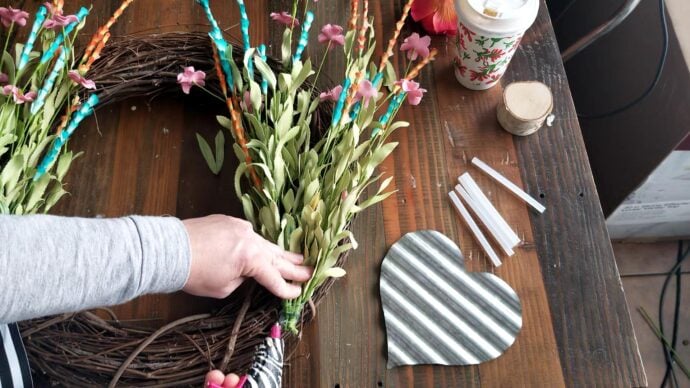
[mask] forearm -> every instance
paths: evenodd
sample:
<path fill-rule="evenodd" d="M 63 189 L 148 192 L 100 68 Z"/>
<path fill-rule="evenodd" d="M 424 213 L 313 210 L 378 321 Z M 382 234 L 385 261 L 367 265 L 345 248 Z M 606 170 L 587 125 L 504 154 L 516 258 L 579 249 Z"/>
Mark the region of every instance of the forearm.
<path fill-rule="evenodd" d="M 38 215 L 34 216 L 0 216 L 0 322 L 11 322 L 45 315 L 119 304 L 143 294 L 171 292 L 182 289 L 189 274 L 191 255 L 187 234 L 180 220 L 172 217 L 129 217 L 113 219 L 70 218 Z"/>

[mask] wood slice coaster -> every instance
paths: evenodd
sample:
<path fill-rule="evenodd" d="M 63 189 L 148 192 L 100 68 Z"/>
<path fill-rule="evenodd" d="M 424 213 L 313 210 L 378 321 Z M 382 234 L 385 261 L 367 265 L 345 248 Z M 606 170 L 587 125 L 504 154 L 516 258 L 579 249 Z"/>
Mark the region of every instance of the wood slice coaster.
<path fill-rule="evenodd" d="M 517 82 L 510 84 L 504 89 L 503 98 L 499 103 L 497 110 L 497 118 L 502 127 L 507 131 L 515 135 L 522 136 L 527 136 L 537 131 L 543 124 L 547 117 L 551 113 L 553 106 L 553 96 L 547 85 L 537 81 L 527 81 L 525 82 Z"/>

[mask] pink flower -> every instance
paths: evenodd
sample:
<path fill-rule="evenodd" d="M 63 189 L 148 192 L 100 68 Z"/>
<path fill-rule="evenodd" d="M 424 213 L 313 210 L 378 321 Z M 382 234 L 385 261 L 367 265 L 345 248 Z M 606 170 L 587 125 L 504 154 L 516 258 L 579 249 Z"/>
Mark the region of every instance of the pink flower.
<path fill-rule="evenodd" d="M 420 37 L 418 33 L 413 33 L 405 39 L 400 47 L 401 51 L 407 51 L 407 58 L 411 60 L 416 60 L 420 56 L 425 59 L 430 53 L 429 46 L 431 42 L 431 38 L 428 36 Z"/>
<path fill-rule="evenodd" d="M 249 113 L 253 113 L 254 109 L 251 99 L 251 94 L 249 90 L 248 90 L 244 92 L 243 96 L 243 100 L 240 104 L 243 109 Z M 260 105 L 260 108 L 263 107 L 263 100 Z"/>
<path fill-rule="evenodd" d="M 47 1 L 43 3 L 44 7 L 48 10 L 48 14 L 52 16 L 53 15 L 58 11 L 53 5 L 52 2 L 48 1 Z M 60 14 L 62 13 L 60 12 L 59 12 Z"/>
<path fill-rule="evenodd" d="M 423 95 L 427 90 L 419 87 L 419 83 L 412 80 L 403 79 L 396 82 L 396 85 L 401 86 L 402 90 L 407 93 L 408 101 L 410 105 L 418 105 L 421 101 Z"/>
<path fill-rule="evenodd" d="M 8 76 L 5 74 L 0 72 L 0 84 L 4 84 L 8 82 L 9 80 Z"/>
<path fill-rule="evenodd" d="M 7 95 L 7 96 L 12 95 L 15 103 L 19 105 L 25 103 L 23 102 L 28 102 L 32 101 L 36 98 L 37 94 L 33 91 L 23 94 L 20 89 L 13 85 L 7 85 L 2 88 L 2 94 Z"/>
<path fill-rule="evenodd" d="M 327 24 L 322 27 L 320 34 L 318 36 L 318 41 L 321 43 L 326 43 L 338 45 L 343 46 L 345 43 L 345 38 L 343 34 L 343 28 L 338 25 Z M 333 48 L 333 45 L 330 47 Z"/>
<path fill-rule="evenodd" d="M 78 71 L 74 70 L 70 70 L 68 73 L 69 78 L 75 83 L 80 85 L 86 89 L 96 89 L 96 85 L 95 85 L 94 81 L 86 79 L 86 78 L 81 75 Z"/>
<path fill-rule="evenodd" d="M 54 29 L 64 27 L 79 20 L 76 15 L 72 15 L 64 16 L 57 12 L 52 15 L 52 17 L 44 22 L 43 27 L 47 29 Z"/>
<path fill-rule="evenodd" d="M 369 101 L 372 97 L 375 98 L 378 96 L 378 92 L 371 82 L 368 80 L 361 80 L 358 85 L 358 89 L 356 94 L 357 100 L 362 99 L 365 106 L 368 105 Z"/>
<path fill-rule="evenodd" d="M 195 71 L 194 66 L 188 66 L 190 67 L 185 67 L 183 72 L 178 74 L 177 79 L 178 84 L 180 84 L 184 93 L 189 94 L 191 87 L 195 85 L 203 87 L 205 84 L 205 78 L 206 74 L 202 71 Z"/>
<path fill-rule="evenodd" d="M 437 34 L 456 35 L 457 31 L 457 18 L 453 0 L 417 0 L 412 4 L 411 11 L 411 15 L 414 20 L 421 23 L 423 28 L 430 34 Z"/>
<path fill-rule="evenodd" d="M 25 26 L 29 15 L 28 13 L 19 9 L 15 9 L 10 6 L 8 7 L 0 7 L 0 20 L 5 27 L 9 27 L 13 22 L 21 26 Z"/>
<path fill-rule="evenodd" d="M 330 101 L 337 102 L 341 94 L 343 87 L 339 85 L 326 92 L 323 92 L 319 94 L 320 101 Z"/>
<path fill-rule="evenodd" d="M 288 12 L 284 11 L 283 11 L 279 13 L 274 12 L 270 13 L 270 16 L 273 20 L 283 24 L 290 27 L 299 26 L 300 24 L 298 20 L 291 16 Z"/>

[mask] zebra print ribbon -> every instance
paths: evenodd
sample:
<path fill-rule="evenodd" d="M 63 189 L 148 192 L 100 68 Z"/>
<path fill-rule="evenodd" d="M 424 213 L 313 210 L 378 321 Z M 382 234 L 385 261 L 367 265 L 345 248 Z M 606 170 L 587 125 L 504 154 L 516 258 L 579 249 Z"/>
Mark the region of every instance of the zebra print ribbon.
<path fill-rule="evenodd" d="M 281 337 L 280 325 L 277 323 L 272 327 L 270 337 L 268 337 L 257 348 L 252 365 L 247 375 L 243 376 L 237 386 L 239 388 L 281 388 L 282 382 L 282 373 L 284 361 L 284 342 Z"/>

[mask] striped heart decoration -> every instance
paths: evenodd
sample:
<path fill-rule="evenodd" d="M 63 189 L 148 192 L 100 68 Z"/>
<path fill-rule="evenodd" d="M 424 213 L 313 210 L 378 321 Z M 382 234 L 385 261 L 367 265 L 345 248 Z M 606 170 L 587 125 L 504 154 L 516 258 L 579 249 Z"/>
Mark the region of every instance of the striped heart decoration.
<path fill-rule="evenodd" d="M 470 273 L 465 270 L 464 259 L 457 245 L 446 236 L 436 231 L 425 230 L 406 234 L 390 248 L 382 263 L 380 289 L 387 334 L 388 358 L 388 368 L 404 365 L 431 364 L 448 365 L 474 365 L 499 357 L 515 340 L 522 326 L 522 311 L 519 298 L 513 289 L 497 276 L 489 273 Z"/>

